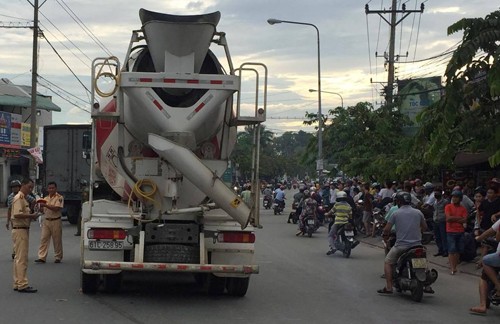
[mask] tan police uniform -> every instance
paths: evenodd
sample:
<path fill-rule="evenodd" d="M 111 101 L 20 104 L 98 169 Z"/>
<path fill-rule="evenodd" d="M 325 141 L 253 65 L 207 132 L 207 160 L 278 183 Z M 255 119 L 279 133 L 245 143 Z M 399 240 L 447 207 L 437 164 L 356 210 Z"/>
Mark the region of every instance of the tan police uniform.
<path fill-rule="evenodd" d="M 29 230 L 31 219 L 28 218 L 18 219 L 14 216 L 17 214 L 30 214 L 30 208 L 29 203 L 26 199 L 24 194 L 20 191 L 14 198 L 12 206 L 12 236 L 15 256 L 13 266 L 13 288 L 19 290 L 24 289 L 28 287 L 27 269 L 28 261 L 29 235 Z"/>
<path fill-rule="evenodd" d="M 60 262 L 63 258 L 62 235 L 62 222 L 61 218 L 62 214 L 62 209 L 64 206 L 64 200 L 63 196 L 56 192 L 54 195 L 45 197 L 43 198 L 47 201 L 46 204 L 52 207 L 61 207 L 59 211 L 54 211 L 48 208 L 44 208 L 45 217 L 42 223 L 41 240 L 37 259 L 45 261 L 47 256 L 51 236 L 53 241 L 55 258 L 56 262 Z"/>

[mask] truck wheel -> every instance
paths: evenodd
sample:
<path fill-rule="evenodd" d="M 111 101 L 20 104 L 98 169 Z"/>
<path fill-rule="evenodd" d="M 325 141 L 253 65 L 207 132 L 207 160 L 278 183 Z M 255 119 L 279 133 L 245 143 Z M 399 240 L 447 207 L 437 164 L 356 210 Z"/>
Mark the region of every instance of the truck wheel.
<path fill-rule="evenodd" d="M 238 297 L 242 297 L 245 296 L 249 286 L 249 277 L 245 278 L 227 278 L 227 286 L 228 294 L 232 296 Z"/>
<path fill-rule="evenodd" d="M 100 280 L 99 275 L 95 274 L 89 274 L 82 272 L 81 275 L 81 288 L 83 293 L 86 294 L 95 294 L 97 291 L 99 286 Z"/>
<path fill-rule="evenodd" d="M 121 288 L 122 280 L 122 273 L 117 273 L 119 274 L 108 274 L 104 276 L 104 287 L 105 291 L 110 293 L 114 293 L 118 292 Z"/>
<path fill-rule="evenodd" d="M 79 206 L 75 205 L 69 205 L 66 207 L 67 211 L 67 218 L 69 223 L 72 224 L 76 224 L 78 223 L 79 211 Z"/>
<path fill-rule="evenodd" d="M 226 284 L 226 278 L 224 277 L 218 277 L 212 274 L 209 274 L 207 284 L 208 282 L 208 294 L 213 296 L 218 295 L 222 295 L 224 292 Z"/>

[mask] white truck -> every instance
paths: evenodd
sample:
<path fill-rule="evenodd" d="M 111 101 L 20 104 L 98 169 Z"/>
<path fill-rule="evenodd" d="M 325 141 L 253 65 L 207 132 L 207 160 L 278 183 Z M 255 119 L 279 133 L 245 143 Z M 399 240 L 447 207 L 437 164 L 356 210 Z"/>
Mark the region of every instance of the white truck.
<path fill-rule="evenodd" d="M 215 31 L 221 13 L 186 16 L 163 14 L 140 9 L 141 29 L 133 31 L 123 66 L 116 57 L 94 59 L 92 69 L 92 156 L 89 201 L 82 206 L 81 287 L 83 293 L 96 293 L 102 284 L 107 292 L 122 289 L 122 274 L 127 271 L 190 272 L 197 281 L 205 284 L 211 294 L 227 293 L 234 296 L 245 296 L 251 274 L 257 274 L 260 268 L 254 262 L 255 228 L 259 225 L 258 190 L 252 191 L 253 206 L 246 205 L 220 178 L 228 166 L 230 155 L 236 142 L 237 126 L 247 125 L 255 129 L 252 182 L 257 190 L 259 159 L 258 149 L 260 125 L 266 119 L 267 69 L 262 63 L 244 63 L 238 68 L 233 67 L 224 32 Z M 254 108 L 245 111 L 239 106 L 243 72 L 250 72 L 256 99 Z M 103 179 L 112 188 L 116 199 L 100 199 L 93 193 Z M 219 45 L 227 60 L 227 71 L 209 48 L 211 44 Z M 264 82 L 259 84 L 259 74 L 263 70 Z"/>

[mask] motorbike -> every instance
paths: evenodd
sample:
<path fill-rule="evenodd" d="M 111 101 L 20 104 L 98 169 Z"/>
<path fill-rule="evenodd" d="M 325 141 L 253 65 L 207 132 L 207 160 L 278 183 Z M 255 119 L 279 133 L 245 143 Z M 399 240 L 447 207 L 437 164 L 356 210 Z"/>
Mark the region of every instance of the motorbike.
<path fill-rule="evenodd" d="M 271 196 L 267 196 L 269 195 L 265 196 L 264 195 L 263 202 L 263 207 L 266 209 L 270 209 L 271 207 L 271 200 L 272 200 Z"/>
<path fill-rule="evenodd" d="M 337 231 L 337 235 L 336 239 L 334 243 L 335 249 L 342 252 L 345 258 L 349 258 L 351 254 L 351 250 L 356 246 L 354 238 L 354 229 L 352 224 L 348 223 L 338 227 Z"/>
<path fill-rule="evenodd" d="M 273 204 L 273 207 L 274 215 L 281 215 L 284 209 L 284 201 L 282 202 L 275 200 Z"/>
<path fill-rule="evenodd" d="M 297 209 L 298 209 L 299 202 L 293 202 L 291 208 L 292 208 L 292 212 L 290 212 L 288 220 L 288 223 L 290 223 L 290 220 L 293 224 L 297 224 L 297 221 L 298 223 L 300 213 L 299 212 Z"/>
<path fill-rule="evenodd" d="M 495 286 L 492 281 L 488 278 L 487 281 L 488 286 L 488 290 L 486 304 L 487 308 L 490 308 L 491 305 L 499 306 L 500 304 L 500 300 L 497 298 L 495 298 L 496 291 Z M 493 238 L 489 238 L 483 241 L 482 240 L 482 244 L 488 247 L 488 249 L 487 254 L 494 253 L 496 252 L 498 244 L 500 244 Z M 497 275 L 497 277 L 500 281 L 500 268 L 495 268 Z"/>
<path fill-rule="evenodd" d="M 324 223 L 325 219 L 325 215 L 326 211 L 323 205 L 319 204 L 317 207 L 317 219 L 319 223 L 319 226 L 322 226 Z"/>
<path fill-rule="evenodd" d="M 434 269 L 429 269 L 426 254 L 426 248 L 421 245 L 408 248 L 399 258 L 393 270 L 393 281 L 397 291 L 399 292 L 406 291 L 410 291 L 412 299 L 417 302 L 419 302 L 423 299 L 424 287 L 429 286 L 437 280 L 438 272 Z"/>
<path fill-rule="evenodd" d="M 386 224 L 385 215 L 384 209 L 376 208 L 374 208 L 373 213 L 373 219 L 372 224 L 375 237 L 376 236 L 381 236 L 383 231 Z"/>
<path fill-rule="evenodd" d="M 356 207 L 353 211 L 353 221 L 355 228 L 356 232 L 360 234 L 366 234 L 366 233 L 363 221 L 363 202 L 364 201 L 360 200 L 356 202 Z"/>
<path fill-rule="evenodd" d="M 308 237 L 312 237 L 312 235 L 319 227 L 320 226 L 317 218 L 313 215 L 306 215 L 303 220 L 304 222 L 304 228 L 302 231 L 303 235 L 307 233 Z"/>

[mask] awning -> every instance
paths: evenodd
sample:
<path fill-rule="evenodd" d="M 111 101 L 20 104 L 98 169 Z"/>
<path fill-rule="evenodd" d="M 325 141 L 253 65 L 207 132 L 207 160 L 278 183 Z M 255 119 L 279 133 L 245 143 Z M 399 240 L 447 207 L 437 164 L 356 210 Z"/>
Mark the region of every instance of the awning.
<path fill-rule="evenodd" d="M 31 108 L 31 97 L 21 96 L 4 95 L 0 95 L 0 106 L 9 106 L 27 108 Z M 43 110 L 61 112 L 61 108 L 53 103 L 50 98 L 51 97 L 46 97 L 41 95 L 37 95 L 37 104 L 36 106 L 37 110 Z"/>
<path fill-rule="evenodd" d="M 490 154 L 486 152 L 478 152 L 474 153 L 468 152 L 458 152 L 455 157 L 454 160 L 454 164 L 458 167 L 466 167 L 478 164 L 480 164 L 488 162 L 488 158 L 490 157 Z"/>

